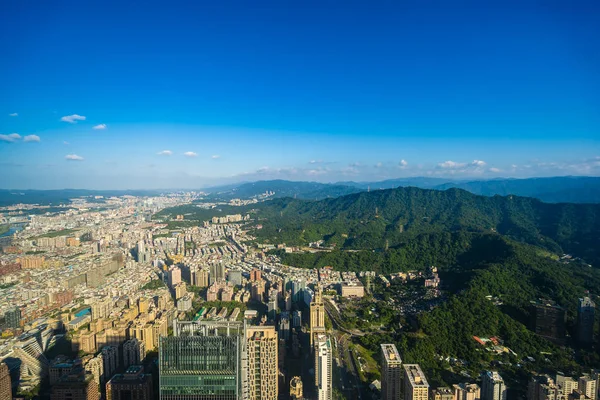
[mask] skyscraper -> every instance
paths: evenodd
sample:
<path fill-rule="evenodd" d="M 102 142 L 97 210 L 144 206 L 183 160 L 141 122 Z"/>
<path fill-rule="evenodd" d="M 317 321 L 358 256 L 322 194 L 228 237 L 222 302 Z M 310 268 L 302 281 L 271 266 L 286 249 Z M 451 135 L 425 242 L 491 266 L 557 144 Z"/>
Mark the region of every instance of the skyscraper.
<path fill-rule="evenodd" d="M 159 386 L 161 400 L 178 400 L 184 398 L 188 400 L 204 400 L 208 399 L 231 400 L 239 399 L 241 395 L 242 373 L 241 365 L 243 329 L 241 322 L 209 321 L 180 322 L 174 320 L 174 337 L 161 337 L 159 344 Z"/>
<path fill-rule="evenodd" d="M 143 366 L 135 365 L 129 367 L 124 374 L 116 374 L 106 385 L 106 396 L 107 400 L 153 400 L 153 393 L 152 378 L 150 374 L 143 374 Z"/>
<path fill-rule="evenodd" d="M 381 394 L 382 400 L 401 400 L 401 380 L 403 371 L 402 368 L 402 361 L 398 352 L 394 344 L 381 344 L 382 361 L 381 382 Z"/>
<path fill-rule="evenodd" d="M 251 270 L 250 275 L 250 281 L 254 282 L 262 280 L 261 279 L 261 271 L 255 268 Z"/>
<path fill-rule="evenodd" d="M 225 279 L 225 268 L 223 264 L 221 263 L 215 263 L 217 264 L 212 264 L 210 267 L 210 272 L 209 276 L 210 284 L 211 285 L 214 283 Z"/>
<path fill-rule="evenodd" d="M 418 364 L 404 364 L 404 400 L 428 400 L 429 390 L 429 385 L 423 372 Z"/>
<path fill-rule="evenodd" d="M 314 339 L 315 368 L 315 384 L 317 391 L 317 400 L 332 400 L 332 351 L 330 339 L 324 334 L 317 334 Z"/>
<path fill-rule="evenodd" d="M 0 400 L 12 400 L 12 390 L 10 372 L 8 366 L 4 363 L 0 363 Z"/>
<path fill-rule="evenodd" d="M 594 302 L 589 297 L 579 298 L 579 303 L 577 319 L 577 335 L 578 341 L 582 344 L 592 344 L 594 337 L 595 308 Z"/>
<path fill-rule="evenodd" d="M 245 329 L 247 360 L 247 366 L 246 371 L 247 375 L 248 397 L 251 400 L 276 400 L 278 396 L 278 336 L 274 326 L 252 326 Z"/>
<path fill-rule="evenodd" d="M 506 400 L 506 387 L 502 378 L 496 371 L 485 371 L 482 375 L 481 400 Z"/>
<path fill-rule="evenodd" d="M 314 340 L 314 336 L 321 334 L 325 332 L 325 308 L 322 299 L 321 287 L 318 284 L 315 288 L 315 294 L 313 300 L 310 305 L 310 343 L 312 347 Z"/>

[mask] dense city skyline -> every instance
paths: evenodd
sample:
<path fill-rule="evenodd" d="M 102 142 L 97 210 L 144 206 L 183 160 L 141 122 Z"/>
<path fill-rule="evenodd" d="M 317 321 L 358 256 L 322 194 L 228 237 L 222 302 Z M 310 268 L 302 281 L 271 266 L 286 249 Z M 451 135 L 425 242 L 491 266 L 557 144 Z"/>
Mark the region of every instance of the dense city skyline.
<path fill-rule="evenodd" d="M 600 174 L 600 153 L 598 107 L 600 53 L 595 22 L 599 4 L 582 1 L 574 5 L 556 1 L 540 5 L 473 4 L 461 8 L 451 5 L 383 4 L 377 7 L 355 5 L 342 8 L 314 3 L 301 6 L 268 2 L 261 5 L 173 4 L 167 8 L 151 4 L 143 8 L 117 3 L 97 5 L 37 4 L 33 7 L 17 2 L 2 5 L 0 32 L 4 57 L 12 62 L 0 65 L 0 85 L 5 95 L 0 101 L 0 150 L 3 188 L 196 188 L 213 184 L 275 178 L 326 182 L 376 180 L 412 176 L 480 178 Z"/>

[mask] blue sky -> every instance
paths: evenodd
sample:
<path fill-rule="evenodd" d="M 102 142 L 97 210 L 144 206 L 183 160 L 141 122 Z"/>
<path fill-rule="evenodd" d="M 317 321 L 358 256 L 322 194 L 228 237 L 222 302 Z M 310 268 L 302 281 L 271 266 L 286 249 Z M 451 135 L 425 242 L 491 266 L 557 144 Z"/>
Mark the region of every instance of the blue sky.
<path fill-rule="evenodd" d="M 277 1 L 267 2 L 143 2 L 5 1 L 0 4 L 0 171 L 0 188 L 149 188 L 194 187 L 236 181 L 275 178 L 318 181 L 373 180 L 410 176 L 440 176 L 460 179 L 565 175 L 600 175 L 600 3 L 595 1 L 448 2 L 444 1 L 384 2 Z"/>

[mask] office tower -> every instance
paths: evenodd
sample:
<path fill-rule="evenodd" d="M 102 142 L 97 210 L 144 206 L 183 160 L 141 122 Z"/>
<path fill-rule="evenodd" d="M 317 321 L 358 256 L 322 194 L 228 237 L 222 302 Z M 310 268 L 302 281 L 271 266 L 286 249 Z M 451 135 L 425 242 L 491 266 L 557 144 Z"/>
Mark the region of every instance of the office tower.
<path fill-rule="evenodd" d="M 98 389 L 98 387 L 91 374 L 86 374 L 82 367 L 73 370 L 70 374 L 64 376 L 52 387 L 51 400 L 98 400 L 100 396 Z"/>
<path fill-rule="evenodd" d="M 318 284 L 315 288 L 315 294 L 313 300 L 310 305 L 310 341 L 311 347 L 314 340 L 314 336 L 325 332 L 325 308 L 322 299 L 321 287 Z"/>
<path fill-rule="evenodd" d="M 241 397 L 242 379 L 242 351 L 243 327 L 240 322 L 210 321 L 198 321 L 180 322 L 175 320 L 173 324 L 174 336 L 160 338 L 159 346 L 160 400 L 178 400 L 183 398 L 187 400 L 214 399 L 225 400 L 229 399 L 233 400 Z"/>
<path fill-rule="evenodd" d="M 175 266 L 171 266 L 168 271 L 168 276 L 167 274 L 168 279 L 168 283 L 169 287 L 173 287 L 177 284 L 181 282 L 181 269 Z"/>
<path fill-rule="evenodd" d="M 481 400 L 506 400 L 506 387 L 502 378 L 496 371 L 487 371 L 482 374 Z"/>
<path fill-rule="evenodd" d="M 20 328 L 21 312 L 21 310 L 17 307 L 15 307 L 5 312 L 5 323 L 7 328 L 15 329 Z"/>
<path fill-rule="evenodd" d="M 251 327 L 246 327 L 245 333 L 247 358 L 247 380 L 249 400 L 276 400 L 278 397 L 278 335 L 273 326 L 253 326 Z"/>
<path fill-rule="evenodd" d="M 428 400 L 429 390 L 429 385 L 423 372 L 418 364 L 404 364 L 404 400 Z"/>
<path fill-rule="evenodd" d="M 454 400 L 454 392 L 451 388 L 447 387 L 439 387 L 436 389 L 432 390 L 431 396 L 431 400 Z"/>
<path fill-rule="evenodd" d="M 596 400 L 597 396 L 597 388 L 596 383 L 597 385 L 596 379 L 595 379 L 588 375 L 583 375 L 585 376 L 580 377 L 578 383 L 578 390 L 582 393 L 586 395 L 590 400 Z"/>
<path fill-rule="evenodd" d="M 12 400 L 12 386 L 10 374 L 10 371 L 8 367 L 5 363 L 0 363 L 0 400 Z"/>
<path fill-rule="evenodd" d="M 15 356 L 21 360 L 20 374 L 21 380 L 27 379 L 35 382 L 40 380 L 47 375 L 48 371 L 49 363 L 43 353 L 42 347 L 34 335 L 30 333 L 25 333 L 18 337 L 18 342 L 14 345 Z"/>
<path fill-rule="evenodd" d="M 104 376 L 106 380 L 110 379 L 115 372 L 119 366 L 119 362 L 118 347 L 116 346 L 104 346 L 102 349 L 102 354 L 104 365 Z"/>
<path fill-rule="evenodd" d="M 577 335 L 578 341 L 582 344 L 592 344 L 594 337 L 595 308 L 594 302 L 589 297 L 579 298 L 579 303 L 577 319 Z"/>
<path fill-rule="evenodd" d="M 480 387 L 476 384 L 471 384 L 462 383 L 453 385 L 454 395 L 455 400 L 480 400 Z"/>
<path fill-rule="evenodd" d="M 123 351 L 124 367 L 126 368 L 132 365 L 137 365 L 141 363 L 144 359 L 146 355 L 144 342 L 141 341 L 136 338 L 132 338 L 124 343 L 123 347 Z"/>
<path fill-rule="evenodd" d="M 242 286 L 242 271 L 240 270 L 229 270 L 227 275 L 227 279 L 232 285 L 237 286 Z"/>
<path fill-rule="evenodd" d="M 381 344 L 381 357 L 382 361 L 381 382 L 381 396 L 382 400 L 401 400 L 401 380 L 403 372 L 402 367 L 402 361 L 395 345 L 393 344 Z"/>
<path fill-rule="evenodd" d="M 143 373 L 143 367 L 139 365 L 132 365 L 126 370 L 124 374 L 116 374 L 106 385 L 106 396 L 107 400 L 153 400 L 153 396 L 152 375 Z"/>
<path fill-rule="evenodd" d="M 223 264 L 219 263 L 215 264 L 210 265 L 209 283 L 210 285 L 214 284 L 214 283 L 225 279 L 225 268 Z"/>
<path fill-rule="evenodd" d="M 302 381 L 300 376 L 295 376 L 291 379 L 290 384 L 290 396 L 291 400 L 302 400 L 303 398 L 303 386 Z"/>
<path fill-rule="evenodd" d="M 560 341 L 564 340 L 566 329 L 566 310 L 549 301 L 541 301 L 539 302 L 531 302 L 530 310 L 531 316 L 530 318 L 532 331 L 541 336 L 551 340 Z"/>
<path fill-rule="evenodd" d="M 251 270 L 250 275 L 250 281 L 255 282 L 259 281 L 262 279 L 261 275 L 261 271 L 255 268 Z"/>
<path fill-rule="evenodd" d="M 332 400 L 332 351 L 330 339 L 324 334 L 317 334 L 314 339 L 315 368 L 315 384 L 318 396 L 317 395 L 318 400 Z"/>

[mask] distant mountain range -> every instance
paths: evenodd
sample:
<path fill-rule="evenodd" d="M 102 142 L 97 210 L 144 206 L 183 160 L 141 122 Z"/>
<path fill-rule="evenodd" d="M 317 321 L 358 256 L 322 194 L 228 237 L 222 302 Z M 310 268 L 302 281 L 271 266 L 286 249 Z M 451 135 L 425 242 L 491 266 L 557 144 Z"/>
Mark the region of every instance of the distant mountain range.
<path fill-rule="evenodd" d="M 502 195 L 513 195 L 536 198 L 545 202 L 554 203 L 600 203 L 600 177 L 561 177 L 464 181 L 455 181 L 439 178 L 417 177 L 413 178 L 394 179 L 375 182 L 357 182 L 347 181 L 330 184 L 311 182 L 300 182 L 280 180 L 261 181 L 206 189 L 210 194 L 209 198 L 226 200 L 234 198 L 240 198 L 245 199 L 257 197 L 267 192 L 274 192 L 272 198 L 291 197 L 302 199 L 318 200 L 328 198 L 332 198 L 367 190 L 389 189 L 400 187 L 415 187 L 427 189 L 445 190 L 451 188 L 459 188 L 475 194 L 487 196 Z"/>

